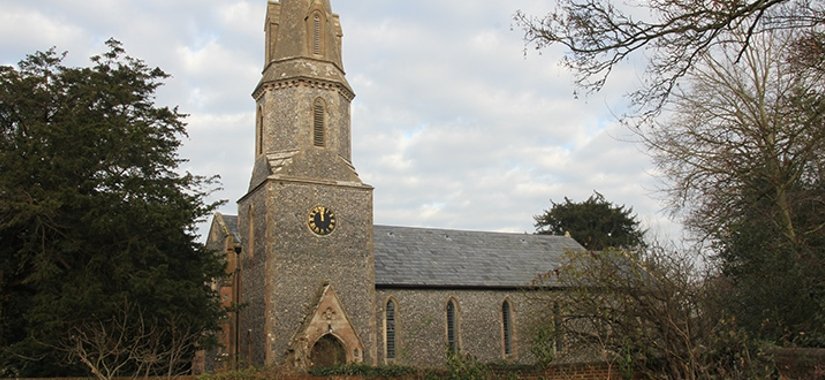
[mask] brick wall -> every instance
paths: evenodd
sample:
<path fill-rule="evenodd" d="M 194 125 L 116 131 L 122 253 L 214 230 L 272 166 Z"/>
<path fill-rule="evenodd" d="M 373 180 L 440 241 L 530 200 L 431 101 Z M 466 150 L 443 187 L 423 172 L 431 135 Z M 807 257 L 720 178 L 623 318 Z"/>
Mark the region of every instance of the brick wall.
<path fill-rule="evenodd" d="M 605 364 L 590 364 L 561 365 L 552 367 L 543 372 L 495 372 L 492 379 L 513 379 L 512 375 L 516 375 L 515 379 L 528 380 L 617 380 L 621 378 Z M 367 378 L 359 376 L 343 376 L 317 377 L 305 374 L 282 375 L 268 374 L 262 379 L 272 380 L 376 380 L 376 378 Z M 424 375 L 411 375 L 409 376 L 391 378 L 395 380 L 424 380 Z M 43 379 L 14 379 L 17 380 L 89 380 L 92 378 L 45 378 Z M 173 379 L 178 380 L 196 380 L 199 378 L 192 376 L 181 376 Z M 163 378 L 150 378 L 145 380 L 166 380 Z M 114 379 L 115 380 L 134 380 L 130 378 Z"/>
<path fill-rule="evenodd" d="M 825 379 L 825 349 L 787 348 L 776 348 L 768 352 L 774 359 L 782 379 L 792 380 L 821 380 Z"/>
<path fill-rule="evenodd" d="M 517 378 L 523 380 L 617 380 L 621 378 L 613 369 L 606 364 L 602 363 L 587 363 L 583 364 L 567 364 L 552 366 L 543 371 L 517 373 Z M 513 373 L 505 372 L 498 372 L 497 378 L 507 378 L 513 375 Z"/>

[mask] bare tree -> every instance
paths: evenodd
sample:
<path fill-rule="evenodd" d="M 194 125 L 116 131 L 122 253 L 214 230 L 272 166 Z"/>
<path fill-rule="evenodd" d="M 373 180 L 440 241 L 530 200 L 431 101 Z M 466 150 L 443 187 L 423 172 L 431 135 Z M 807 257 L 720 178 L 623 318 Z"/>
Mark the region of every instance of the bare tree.
<path fill-rule="evenodd" d="M 555 272 L 560 285 L 567 290 L 562 293 L 562 330 L 571 348 L 564 355 L 576 356 L 591 355 L 607 361 L 625 378 L 635 378 L 640 375 L 646 378 L 699 379 L 722 378 L 753 378 L 759 374 L 752 357 L 747 338 L 737 330 L 730 320 L 717 313 L 708 303 L 712 301 L 715 288 L 714 282 L 706 281 L 697 269 L 691 255 L 672 252 L 654 244 L 643 251 L 610 250 L 599 252 L 569 252 L 567 262 Z"/>
<path fill-rule="evenodd" d="M 149 318 L 140 310 L 125 302 L 118 314 L 104 320 L 98 320 L 71 328 L 66 339 L 59 349 L 66 354 L 67 361 L 82 363 L 98 380 L 106 380 L 118 377 L 143 377 L 156 376 L 171 378 L 189 373 L 190 356 L 196 349 L 203 334 L 188 327 L 182 319 L 178 317 L 159 319 Z"/>
<path fill-rule="evenodd" d="M 800 41 L 796 31 L 774 31 L 752 37 L 742 30 L 734 44 L 721 46 L 699 56 L 692 70 L 685 78 L 685 85 L 674 90 L 671 100 L 673 107 L 655 126 L 636 130 L 669 183 L 668 193 L 673 211 L 684 211 L 686 225 L 710 244 L 723 272 L 736 285 L 728 305 L 751 334 L 782 344 L 786 342 L 819 347 L 825 344 L 825 334 L 818 320 L 825 318 L 823 270 L 825 266 L 825 215 L 817 211 L 825 207 L 825 69 L 796 61 L 792 47 Z M 743 52 L 735 48 L 747 37 L 751 48 Z"/>
<path fill-rule="evenodd" d="M 701 0 L 655 0 L 624 5 L 607 0 L 561 0 L 557 9 L 542 17 L 531 16 L 519 11 L 515 17 L 516 23 L 523 28 L 525 42 L 540 50 L 552 45 L 563 45 L 568 51 L 562 63 L 576 73 L 576 83 L 588 91 L 599 91 L 616 65 L 635 53 L 643 53 L 649 61 L 644 86 L 630 95 L 634 103 L 649 115 L 657 114 L 680 78 L 696 64 L 702 55 L 720 44 L 727 44 L 739 30 L 745 30 L 745 38 L 736 40 L 738 54 L 744 54 L 749 48 L 752 37 L 773 30 L 796 30 L 803 39 L 799 52 L 821 62 L 825 23 L 825 3 L 813 0 L 745 0 L 741 1 Z"/>
<path fill-rule="evenodd" d="M 753 207 L 755 199 L 770 201 L 774 213 L 765 216 L 776 223 L 785 239 L 794 246 L 803 245 L 809 236 L 823 233 L 823 225 L 798 225 L 794 204 L 807 203 L 814 207 L 825 207 L 825 193 L 799 191 L 801 184 L 822 184 L 825 165 L 825 100 L 825 73 L 819 70 L 808 70 L 790 63 L 787 53 L 797 40 L 791 32 L 771 32 L 754 37 L 744 33 L 737 35 L 739 44 L 748 38 L 752 48 L 741 52 L 727 45 L 699 55 L 693 71 L 686 76 L 687 84 L 673 91 L 673 112 L 653 128 L 639 131 L 643 141 L 653 154 L 656 164 L 670 181 L 670 199 L 675 210 L 686 210 L 688 214 L 687 225 L 711 237 L 723 238 L 729 234 L 731 224 Z"/>
<path fill-rule="evenodd" d="M 145 346 L 150 334 L 146 330 L 142 317 L 137 317 L 133 323 L 128 307 L 123 310 L 121 314 L 111 319 L 92 322 L 84 326 L 76 326 L 71 329 L 65 342 L 60 348 L 65 351 L 69 362 L 80 361 L 98 380 L 107 380 L 122 375 L 125 370 L 134 368 L 140 352 Z"/>

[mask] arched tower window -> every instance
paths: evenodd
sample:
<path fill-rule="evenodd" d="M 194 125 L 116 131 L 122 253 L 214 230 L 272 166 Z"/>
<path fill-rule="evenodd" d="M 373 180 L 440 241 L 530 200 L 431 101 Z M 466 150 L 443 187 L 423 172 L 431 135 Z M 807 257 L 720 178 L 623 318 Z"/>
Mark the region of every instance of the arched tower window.
<path fill-rule="evenodd" d="M 320 10 L 314 10 L 308 18 L 309 38 L 309 48 L 312 55 L 318 56 L 323 55 L 324 49 L 324 31 L 325 23 L 324 16 Z"/>
<path fill-rule="evenodd" d="M 396 304 L 392 299 L 387 302 L 385 310 L 385 329 L 386 359 L 396 359 Z"/>
<path fill-rule="evenodd" d="M 321 16 L 317 11 L 313 16 L 313 36 L 312 38 L 313 54 L 321 55 Z"/>
<path fill-rule="evenodd" d="M 325 105 L 324 101 L 320 98 L 315 100 L 313 107 L 313 144 L 319 147 L 323 147 L 326 145 L 325 136 Z"/>
<path fill-rule="evenodd" d="M 459 351 L 459 337 L 458 324 L 457 317 L 458 319 L 456 303 L 451 298 L 448 302 L 446 311 L 447 323 L 447 344 L 449 352 L 455 353 Z"/>
<path fill-rule="evenodd" d="M 502 324 L 502 331 L 503 347 L 504 355 L 508 356 L 512 355 L 512 315 L 510 303 L 506 299 L 502 304 L 501 312 Z"/>
<path fill-rule="evenodd" d="M 264 123 L 262 107 L 259 106 L 257 110 L 256 131 L 256 154 L 259 155 L 263 154 L 263 127 Z"/>
<path fill-rule="evenodd" d="M 247 245 L 246 243 L 247 251 L 245 253 L 248 258 L 253 258 L 255 253 L 255 229 L 254 210 L 252 206 L 249 206 L 247 212 L 248 210 L 247 219 Z"/>

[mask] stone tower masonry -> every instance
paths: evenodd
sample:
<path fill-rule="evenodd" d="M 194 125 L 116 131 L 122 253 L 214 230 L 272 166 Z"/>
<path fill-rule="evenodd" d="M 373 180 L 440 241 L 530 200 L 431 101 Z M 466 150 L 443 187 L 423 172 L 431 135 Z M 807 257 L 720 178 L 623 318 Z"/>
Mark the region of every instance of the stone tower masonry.
<path fill-rule="evenodd" d="M 342 32 L 338 16 L 332 13 L 329 0 L 269 0 L 265 21 L 265 57 L 262 78 L 253 93 L 256 105 L 255 161 L 248 192 L 239 202 L 239 230 L 243 244 L 240 284 L 241 303 L 239 348 L 241 360 L 251 364 L 283 366 L 300 371 L 313 365 L 352 362 L 376 363 L 376 338 L 373 237 L 372 187 L 361 181 L 351 162 L 350 104 L 355 95 L 345 78 L 341 52 Z"/>

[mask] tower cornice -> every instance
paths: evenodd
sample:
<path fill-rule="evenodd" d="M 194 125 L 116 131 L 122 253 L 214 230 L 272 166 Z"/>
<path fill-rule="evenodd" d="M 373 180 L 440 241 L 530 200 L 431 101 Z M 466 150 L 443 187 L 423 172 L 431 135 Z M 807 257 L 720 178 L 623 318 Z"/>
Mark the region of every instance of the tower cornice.
<path fill-rule="evenodd" d="M 329 80 L 320 79 L 315 77 L 303 76 L 298 76 L 277 80 L 261 81 L 253 92 L 252 97 L 257 100 L 262 96 L 265 91 L 270 90 L 276 90 L 297 87 L 306 87 L 314 89 L 327 90 L 335 90 L 343 96 L 348 101 L 352 101 L 355 97 L 354 91 L 345 83 Z"/>
<path fill-rule="evenodd" d="M 281 65 L 288 64 L 294 61 L 310 61 L 322 64 L 331 64 L 339 71 L 342 78 L 345 77 L 346 73 L 341 65 L 336 62 L 312 57 L 300 56 L 294 56 L 271 61 L 267 63 L 262 71 L 262 75 L 266 76 L 267 73 L 273 65 Z"/>

